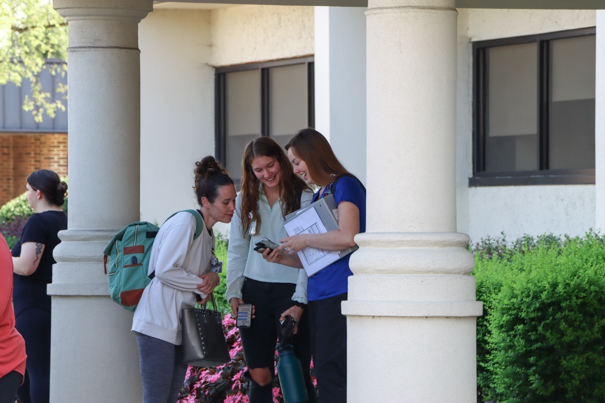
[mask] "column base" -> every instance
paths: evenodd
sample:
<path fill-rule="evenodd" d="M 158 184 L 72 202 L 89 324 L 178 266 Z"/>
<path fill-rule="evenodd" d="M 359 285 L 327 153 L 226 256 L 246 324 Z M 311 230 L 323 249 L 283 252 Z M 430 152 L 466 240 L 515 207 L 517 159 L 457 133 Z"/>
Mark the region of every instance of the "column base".
<path fill-rule="evenodd" d="M 434 402 L 467 403 L 476 401 L 476 336 L 475 332 L 476 318 L 472 317 L 462 318 L 424 318 L 365 316 L 347 316 L 348 346 L 348 379 L 347 402 L 352 403 L 383 402 Z"/>
<path fill-rule="evenodd" d="M 61 296 L 53 295 L 52 301 L 51 348 L 51 374 L 50 403 L 79 402 L 96 403 L 119 402 L 143 402 L 142 385 L 140 375 L 138 350 L 134 333 L 130 331 L 132 324 L 132 313 L 122 308 L 107 296 Z"/>
<path fill-rule="evenodd" d="M 56 403 L 85 401 L 91 403 L 120 402 L 141 402 L 143 397 L 136 340 L 131 330 L 133 314 L 116 304 L 109 296 L 108 282 L 103 267 L 103 250 L 119 229 L 113 230 L 69 230 L 59 232 L 59 238 L 63 241 L 54 249 L 54 256 L 58 263 L 53 266 L 53 283 L 48 285 L 47 292 L 52 297 L 51 350 L 51 373 L 50 402 Z"/>
<path fill-rule="evenodd" d="M 469 275 L 474 267 L 474 257 L 467 251 L 468 236 L 456 233 L 366 233 L 355 236 L 360 248 L 351 258 L 351 268 L 354 274 L 349 280 L 348 300 L 342 303 L 342 313 L 347 316 L 348 336 L 348 402 L 384 401 L 435 402 L 443 401 L 464 403 L 476 401 L 476 317 L 482 315 L 482 303 L 475 300 L 475 278 Z M 384 376 L 385 371 L 396 370 L 396 375 Z"/>
<path fill-rule="evenodd" d="M 442 317 L 455 318 L 474 317 L 481 316 L 483 311 L 483 306 L 482 302 L 474 301 L 452 301 L 430 302 L 388 301 L 351 301 L 349 300 L 342 303 L 342 315 L 351 316 L 384 317 L 404 317 L 408 318 L 421 317 Z"/>

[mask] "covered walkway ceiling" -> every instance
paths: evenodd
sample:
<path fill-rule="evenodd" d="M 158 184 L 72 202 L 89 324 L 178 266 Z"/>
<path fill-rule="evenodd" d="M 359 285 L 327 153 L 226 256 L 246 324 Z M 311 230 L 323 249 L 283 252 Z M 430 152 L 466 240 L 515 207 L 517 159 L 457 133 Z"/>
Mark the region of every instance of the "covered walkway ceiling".
<path fill-rule="evenodd" d="M 605 9 L 605 0 L 456 0 L 456 8 L 491 8 L 514 9 Z M 247 4 L 270 5 L 323 6 L 341 6 L 364 7 L 368 6 L 368 0 L 223 0 L 210 2 L 214 4 Z M 182 0 L 177 2 L 154 1 L 154 3 L 203 3 L 208 4 L 209 2 L 196 0 Z"/>

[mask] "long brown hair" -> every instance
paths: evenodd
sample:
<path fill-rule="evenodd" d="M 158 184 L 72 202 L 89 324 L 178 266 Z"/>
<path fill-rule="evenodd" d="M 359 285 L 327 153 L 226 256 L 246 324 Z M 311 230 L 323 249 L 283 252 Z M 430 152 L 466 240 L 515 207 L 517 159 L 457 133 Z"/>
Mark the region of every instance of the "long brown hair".
<path fill-rule="evenodd" d="M 248 233 L 252 220 L 256 221 L 256 232 L 260 231 L 261 221 L 258 204 L 260 189 L 260 182 L 256 176 L 251 165 L 253 160 L 258 157 L 270 157 L 275 159 L 281 168 L 280 183 L 279 182 L 282 213 L 283 217 L 299 209 L 301 195 L 304 190 L 309 190 L 308 186 L 298 175 L 294 174 L 292 167 L 287 157 L 281 147 L 272 139 L 268 137 L 260 137 L 246 144 L 242 160 L 241 201 L 241 225 L 242 237 Z"/>
<path fill-rule="evenodd" d="M 307 167 L 309 175 L 316 181 L 318 185 L 326 185 L 332 182 L 334 178 L 346 174 L 350 174 L 339 161 L 335 155 L 327 139 L 319 132 L 311 128 L 307 128 L 299 131 L 285 146 L 286 150 L 292 148 L 293 153 L 300 159 L 304 161 Z"/>

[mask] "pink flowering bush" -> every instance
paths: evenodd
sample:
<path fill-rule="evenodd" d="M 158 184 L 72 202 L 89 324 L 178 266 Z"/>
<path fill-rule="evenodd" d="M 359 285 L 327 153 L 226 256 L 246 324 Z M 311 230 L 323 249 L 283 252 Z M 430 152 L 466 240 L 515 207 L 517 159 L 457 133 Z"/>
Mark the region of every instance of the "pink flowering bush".
<path fill-rule="evenodd" d="M 188 367 L 185 383 L 179 397 L 178 403 L 249 403 L 248 393 L 249 382 L 242 377 L 247 368 L 245 364 L 239 332 L 235 321 L 230 314 L 226 314 L 223 320 L 223 328 L 230 351 L 231 361 L 225 365 L 213 368 L 206 368 Z M 276 376 L 273 387 L 273 403 L 284 403 L 278 378 Z"/>

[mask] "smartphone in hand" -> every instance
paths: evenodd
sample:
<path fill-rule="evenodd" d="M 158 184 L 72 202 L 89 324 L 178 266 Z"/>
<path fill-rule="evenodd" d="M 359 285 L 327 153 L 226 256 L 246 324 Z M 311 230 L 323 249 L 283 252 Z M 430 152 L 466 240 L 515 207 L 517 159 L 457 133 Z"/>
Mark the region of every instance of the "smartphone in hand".
<path fill-rule="evenodd" d="M 252 304 L 240 304 L 238 307 L 237 323 L 236 324 L 238 328 L 248 328 L 251 326 L 252 314 Z"/>
<path fill-rule="evenodd" d="M 280 245 L 272 241 L 267 238 L 263 238 L 256 242 L 255 241 L 255 246 L 254 250 L 257 251 L 261 251 L 261 252 L 268 248 L 270 252 L 271 252 Z"/>

